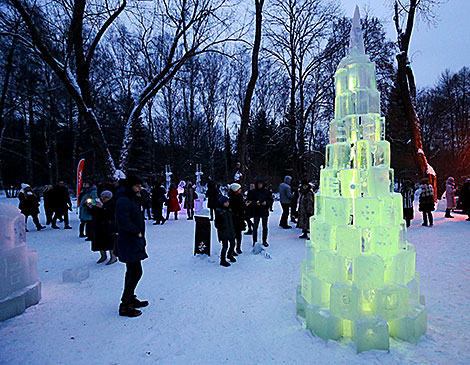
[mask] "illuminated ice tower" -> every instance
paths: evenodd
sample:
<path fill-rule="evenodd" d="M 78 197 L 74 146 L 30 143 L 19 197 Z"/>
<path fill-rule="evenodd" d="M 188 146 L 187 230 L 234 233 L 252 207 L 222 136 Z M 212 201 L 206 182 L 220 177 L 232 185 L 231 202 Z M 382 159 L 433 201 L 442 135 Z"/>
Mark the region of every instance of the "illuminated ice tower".
<path fill-rule="evenodd" d="M 413 245 L 407 242 L 407 232 L 402 216 L 402 196 L 393 192 L 393 171 L 390 167 L 390 145 L 384 138 L 385 120 L 380 115 L 380 95 L 376 87 L 375 66 L 364 52 L 359 10 L 356 6 L 350 38 L 349 55 L 342 59 L 335 75 L 335 117 L 330 124 L 329 143 L 326 150 L 326 167 L 320 171 L 320 189 L 315 198 L 315 213 L 310 222 L 311 239 L 307 243 L 307 256 L 301 265 L 301 282 L 297 295 L 297 314 L 305 318 L 307 328 L 319 337 L 325 340 L 349 337 L 354 341 L 358 352 L 373 349 L 389 350 L 389 335 L 415 344 L 426 331 L 427 321 L 424 299 L 419 292 L 419 277 L 415 270 L 415 253 Z"/>

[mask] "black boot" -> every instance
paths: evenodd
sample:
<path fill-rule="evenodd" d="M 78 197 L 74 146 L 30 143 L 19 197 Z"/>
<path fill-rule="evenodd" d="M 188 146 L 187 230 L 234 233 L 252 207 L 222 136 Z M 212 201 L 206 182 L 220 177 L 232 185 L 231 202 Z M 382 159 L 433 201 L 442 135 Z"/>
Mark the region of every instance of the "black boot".
<path fill-rule="evenodd" d="M 237 261 L 233 255 L 231 255 L 227 257 L 230 262 L 232 262 L 232 263 Z"/>
<path fill-rule="evenodd" d="M 134 300 L 132 305 L 134 308 L 138 308 L 147 307 L 149 304 L 149 302 L 144 300 L 145 301 L 142 301 L 138 300 L 136 296 L 134 296 Z"/>
<path fill-rule="evenodd" d="M 229 263 L 225 260 L 221 260 L 220 262 L 220 266 L 229 267 L 231 266 L 230 263 Z"/>
<path fill-rule="evenodd" d="M 446 209 L 445 217 L 448 218 L 454 218 L 454 217 L 450 215 L 450 209 Z"/>
<path fill-rule="evenodd" d="M 122 316 L 133 317 L 137 317 L 141 315 L 142 313 L 141 311 L 136 309 L 131 305 L 125 305 L 121 304 L 119 308 L 119 315 Z"/>

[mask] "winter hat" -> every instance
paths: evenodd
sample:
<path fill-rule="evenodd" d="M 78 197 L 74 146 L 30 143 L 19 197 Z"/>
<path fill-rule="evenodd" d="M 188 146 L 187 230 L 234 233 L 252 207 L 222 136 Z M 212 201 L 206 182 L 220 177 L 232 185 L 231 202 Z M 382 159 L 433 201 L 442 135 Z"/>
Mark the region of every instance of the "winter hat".
<path fill-rule="evenodd" d="M 453 183 L 454 182 L 454 178 L 452 177 L 448 177 L 447 182 L 448 183 Z"/>
<path fill-rule="evenodd" d="M 223 205 L 224 203 L 229 201 L 229 198 L 225 196 L 220 196 L 222 197 L 219 197 L 218 201 L 220 205 Z"/>
<path fill-rule="evenodd" d="M 21 186 L 21 191 L 25 191 L 23 190 L 30 187 L 31 186 L 25 183 L 22 183 Z"/>
<path fill-rule="evenodd" d="M 113 197 L 113 193 L 112 192 L 108 190 L 104 190 L 101 194 L 101 197 L 105 197 L 109 199 L 111 199 Z"/>
<path fill-rule="evenodd" d="M 143 184 L 143 180 L 136 176 L 130 175 L 132 176 L 128 176 L 125 181 L 125 185 L 130 188 L 134 186 L 135 185 L 141 185 Z"/>
<path fill-rule="evenodd" d="M 241 187 L 241 185 L 237 183 L 232 183 L 230 186 L 230 190 L 232 190 L 234 192 L 238 191 Z"/>

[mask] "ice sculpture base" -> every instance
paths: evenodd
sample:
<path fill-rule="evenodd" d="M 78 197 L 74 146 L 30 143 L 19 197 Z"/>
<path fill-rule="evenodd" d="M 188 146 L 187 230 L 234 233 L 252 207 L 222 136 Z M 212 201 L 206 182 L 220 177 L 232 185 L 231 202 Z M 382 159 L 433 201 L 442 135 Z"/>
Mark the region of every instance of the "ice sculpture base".
<path fill-rule="evenodd" d="M 0 321 L 6 320 L 23 313 L 28 307 L 35 305 L 40 301 L 41 297 L 41 282 L 38 281 L 34 284 L 28 286 L 12 294 L 6 298 L 0 300 Z"/>

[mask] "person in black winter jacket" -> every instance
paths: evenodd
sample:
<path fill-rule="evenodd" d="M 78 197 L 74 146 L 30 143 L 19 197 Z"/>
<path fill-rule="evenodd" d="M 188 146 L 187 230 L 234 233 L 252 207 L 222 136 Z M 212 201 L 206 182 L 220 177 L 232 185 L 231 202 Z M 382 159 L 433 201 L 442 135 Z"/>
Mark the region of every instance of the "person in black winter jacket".
<path fill-rule="evenodd" d="M 235 227 L 233 221 L 233 216 L 231 211 L 229 208 L 229 198 L 222 196 L 219 199 L 219 206 L 215 212 L 215 227 L 217 228 L 218 238 L 222 245 L 220 260 L 220 265 L 225 267 L 229 267 L 230 265 L 227 261 L 228 258 L 231 262 L 236 262 L 234 249 L 235 245 L 235 236 L 236 238 Z"/>
<path fill-rule="evenodd" d="M 459 193 L 459 201 L 461 202 L 462 206 L 463 213 L 467 214 L 468 216 L 467 221 L 470 221 L 470 179 L 466 179 L 466 180 Z"/>
<path fill-rule="evenodd" d="M 244 231 L 246 227 L 245 218 L 245 204 L 242 192 L 241 185 L 237 183 L 232 183 L 230 187 L 228 195 L 229 199 L 230 208 L 232 212 L 233 220 L 236 236 L 236 254 L 242 254 L 241 246 L 242 240 L 242 231 Z"/>
<path fill-rule="evenodd" d="M 269 245 L 267 241 L 268 233 L 268 227 L 269 207 L 271 202 L 272 196 L 265 186 L 265 183 L 263 179 L 258 179 L 256 182 L 256 186 L 254 190 L 250 190 L 247 197 L 247 204 L 250 209 L 252 209 L 252 213 L 254 218 L 253 233 L 253 246 L 257 243 L 258 235 L 258 227 L 261 219 L 262 223 L 263 230 L 262 234 L 263 246 L 268 247 Z"/>
<path fill-rule="evenodd" d="M 165 188 L 163 187 L 159 181 L 155 181 L 151 192 L 152 198 L 152 214 L 155 221 L 153 224 L 156 225 L 160 224 L 164 224 L 165 220 L 162 213 L 163 206 L 167 199 L 166 194 Z"/>
<path fill-rule="evenodd" d="M 208 182 L 208 188 L 206 194 L 206 195 L 208 199 L 208 207 L 210 210 L 210 220 L 214 220 L 214 212 L 215 210 L 218 206 L 218 200 L 221 195 L 221 194 L 215 182 L 211 180 L 211 181 Z"/>
<path fill-rule="evenodd" d="M 118 259 L 126 264 L 125 284 L 118 313 L 122 316 L 136 317 L 143 313 L 135 308 L 144 307 L 148 305 L 148 301 L 141 301 L 137 299 L 134 293 L 136 287 L 142 276 L 142 268 L 141 261 L 147 258 L 145 234 L 145 222 L 139 206 L 136 202 L 136 194 L 139 193 L 142 187 L 142 180 L 133 176 L 129 176 L 126 180 L 124 185 L 116 194 L 116 210 L 115 214 L 118 233 L 117 246 Z"/>
<path fill-rule="evenodd" d="M 53 202 L 55 213 L 52 219 L 52 228 L 59 229 L 56 223 L 58 219 L 63 219 L 64 223 L 64 229 L 73 229 L 69 224 L 68 210 L 72 211 L 72 205 L 67 187 L 65 185 L 64 181 L 61 180 L 52 190 Z"/>
<path fill-rule="evenodd" d="M 38 218 L 39 210 L 39 199 L 32 189 L 28 184 L 22 184 L 22 192 L 18 195 L 19 201 L 19 208 L 21 212 L 25 217 L 25 226 L 26 232 L 28 232 L 27 225 L 28 217 L 31 216 L 36 227 L 39 232 L 41 230 L 47 227 L 41 225 Z"/>

